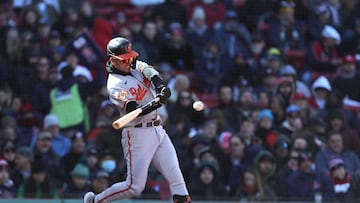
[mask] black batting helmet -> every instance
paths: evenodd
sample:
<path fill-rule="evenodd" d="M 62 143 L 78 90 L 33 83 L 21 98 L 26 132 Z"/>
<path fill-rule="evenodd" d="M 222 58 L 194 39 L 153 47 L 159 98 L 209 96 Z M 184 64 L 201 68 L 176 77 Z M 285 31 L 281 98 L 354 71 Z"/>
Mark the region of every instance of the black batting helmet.
<path fill-rule="evenodd" d="M 107 55 L 110 56 L 115 56 L 121 59 L 122 60 L 126 60 L 130 58 L 136 57 L 139 55 L 136 51 L 132 50 L 132 44 L 125 38 L 120 37 L 116 37 L 116 38 L 111 39 L 107 45 Z"/>

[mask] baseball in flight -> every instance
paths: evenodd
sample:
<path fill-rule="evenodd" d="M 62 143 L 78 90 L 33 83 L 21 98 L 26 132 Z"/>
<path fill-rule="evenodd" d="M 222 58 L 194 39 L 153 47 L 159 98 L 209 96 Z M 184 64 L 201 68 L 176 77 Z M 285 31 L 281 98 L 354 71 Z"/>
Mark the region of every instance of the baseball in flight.
<path fill-rule="evenodd" d="M 195 101 L 193 104 L 193 106 L 194 110 L 198 111 L 202 111 L 204 108 L 204 103 L 201 101 Z"/>

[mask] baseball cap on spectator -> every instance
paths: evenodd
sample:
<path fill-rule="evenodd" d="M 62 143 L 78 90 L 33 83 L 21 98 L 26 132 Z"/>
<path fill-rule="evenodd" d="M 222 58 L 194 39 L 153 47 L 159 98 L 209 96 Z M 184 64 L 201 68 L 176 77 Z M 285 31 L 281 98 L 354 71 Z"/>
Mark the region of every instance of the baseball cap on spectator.
<path fill-rule="evenodd" d="M 288 85 L 292 86 L 290 85 L 292 85 L 292 81 L 290 79 L 286 78 L 280 78 L 279 82 L 279 86 Z"/>
<path fill-rule="evenodd" d="M 326 15 L 328 18 L 330 15 L 330 13 L 328 9 L 326 4 L 324 2 L 317 4 L 315 7 L 315 14 L 321 16 Z"/>
<path fill-rule="evenodd" d="M 264 109 L 260 111 L 258 115 L 258 119 L 256 120 L 260 121 L 265 118 L 267 118 L 273 121 L 274 119 L 274 117 L 272 111 L 269 109 Z"/>
<path fill-rule="evenodd" d="M 105 170 L 101 170 L 97 172 L 96 173 L 94 178 L 97 179 L 108 179 L 109 177 L 109 176 L 108 172 L 104 171 Z"/>
<path fill-rule="evenodd" d="M 277 149 L 281 147 L 285 148 L 289 148 L 290 146 L 290 140 L 285 136 L 280 136 L 276 138 L 274 145 L 274 149 Z"/>
<path fill-rule="evenodd" d="M 43 124 L 44 129 L 46 129 L 50 127 L 50 126 L 54 126 L 54 125 L 58 126 L 59 125 L 59 121 L 56 115 L 52 114 L 49 114 L 45 116 L 44 121 L 44 126 Z"/>
<path fill-rule="evenodd" d="M 273 48 L 269 48 L 267 52 L 267 59 L 270 60 L 280 60 L 281 58 L 281 52 L 278 48 L 272 47 Z"/>
<path fill-rule="evenodd" d="M 308 151 L 301 151 L 299 152 L 298 161 L 298 165 L 299 165 L 304 161 L 312 161 L 312 153 Z"/>
<path fill-rule="evenodd" d="M 8 168 L 8 164 L 7 160 L 3 159 L 5 158 L 0 158 L 0 167 L 2 168 L 6 168 L 7 169 Z"/>
<path fill-rule="evenodd" d="M 334 170 L 337 166 L 342 165 L 344 165 L 344 163 L 342 159 L 338 157 L 335 157 L 331 159 L 328 164 L 329 166 L 330 171 Z"/>
<path fill-rule="evenodd" d="M 178 22 L 173 22 L 169 25 L 169 29 L 172 35 L 173 34 L 179 34 L 183 33 L 183 29 L 182 25 Z"/>
<path fill-rule="evenodd" d="M 286 12 L 296 13 L 295 12 L 295 2 L 294 2 L 290 0 L 284 0 L 280 2 L 280 11 L 281 13 Z"/>
<path fill-rule="evenodd" d="M 292 104 L 290 105 L 286 108 L 286 114 L 288 115 L 292 113 L 299 113 L 300 111 L 300 110 L 299 106 Z"/>
<path fill-rule="evenodd" d="M 111 101 L 108 99 L 103 101 L 102 100 L 101 106 L 100 104 L 101 108 L 104 108 L 108 106 L 112 106 L 113 105 Z"/>
<path fill-rule="evenodd" d="M 293 101 L 300 100 L 307 100 L 307 98 L 303 93 L 297 92 L 293 95 L 292 99 Z"/>
<path fill-rule="evenodd" d="M 325 26 L 322 31 L 322 36 L 325 38 L 331 38 L 336 40 L 336 44 L 340 44 L 341 40 L 341 37 L 338 31 L 333 27 L 329 25 L 325 25 Z"/>
<path fill-rule="evenodd" d="M 60 38 L 60 32 L 57 30 L 52 30 L 50 33 L 49 38 L 51 39 Z"/>
<path fill-rule="evenodd" d="M 98 152 L 96 148 L 94 147 L 92 147 L 87 150 L 87 155 L 89 156 L 93 155 L 91 156 L 98 156 Z"/>
<path fill-rule="evenodd" d="M 71 176 L 74 177 L 88 178 L 89 176 L 89 168 L 85 165 L 81 163 L 77 163 L 71 172 Z"/>
<path fill-rule="evenodd" d="M 264 40 L 264 37 L 262 33 L 260 32 L 254 32 L 256 33 L 252 34 L 251 39 L 251 41 L 255 42 L 259 42 Z"/>
<path fill-rule="evenodd" d="M 24 146 L 20 147 L 16 150 L 16 152 L 17 154 L 27 158 L 28 160 L 33 161 L 33 150 L 32 152 L 31 148 Z"/>
<path fill-rule="evenodd" d="M 297 73 L 295 69 L 292 65 L 288 64 L 287 64 L 281 68 L 280 71 L 280 75 L 284 76 L 285 75 L 297 75 Z"/>
<path fill-rule="evenodd" d="M 232 10 L 228 10 L 225 14 L 225 20 L 237 20 L 238 19 L 238 15 L 237 15 L 236 11 Z"/>
<path fill-rule="evenodd" d="M 343 57 L 342 59 L 343 63 L 348 63 L 355 64 L 356 63 L 356 59 L 354 55 L 349 54 L 344 56 Z"/>
<path fill-rule="evenodd" d="M 39 140 L 46 139 L 51 139 L 52 137 L 52 136 L 49 132 L 45 131 L 40 132 L 37 136 L 38 141 Z"/>

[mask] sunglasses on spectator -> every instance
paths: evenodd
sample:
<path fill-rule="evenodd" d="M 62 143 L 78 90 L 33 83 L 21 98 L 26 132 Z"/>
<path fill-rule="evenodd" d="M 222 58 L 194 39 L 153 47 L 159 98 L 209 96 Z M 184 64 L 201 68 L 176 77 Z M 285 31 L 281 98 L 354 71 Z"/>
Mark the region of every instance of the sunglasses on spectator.
<path fill-rule="evenodd" d="M 14 148 L 8 148 L 10 149 L 5 149 L 4 152 L 7 153 L 11 153 L 12 152 L 13 153 L 17 150 Z"/>

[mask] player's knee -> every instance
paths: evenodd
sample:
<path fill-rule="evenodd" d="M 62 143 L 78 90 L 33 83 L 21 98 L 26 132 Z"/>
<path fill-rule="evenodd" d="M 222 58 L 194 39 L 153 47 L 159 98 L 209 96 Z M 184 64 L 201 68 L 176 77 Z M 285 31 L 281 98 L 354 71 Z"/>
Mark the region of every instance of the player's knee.
<path fill-rule="evenodd" d="M 130 189 L 129 190 L 129 191 L 132 197 L 133 196 L 137 196 L 141 194 L 145 187 L 145 184 L 144 186 L 136 185 L 132 185 Z"/>

